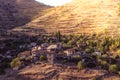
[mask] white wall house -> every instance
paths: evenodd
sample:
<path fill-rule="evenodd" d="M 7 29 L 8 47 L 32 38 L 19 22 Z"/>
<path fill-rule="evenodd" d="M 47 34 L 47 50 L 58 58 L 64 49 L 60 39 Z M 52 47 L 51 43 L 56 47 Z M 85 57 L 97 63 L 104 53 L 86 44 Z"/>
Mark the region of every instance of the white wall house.
<path fill-rule="evenodd" d="M 76 54 L 75 49 L 67 49 L 69 50 L 65 50 L 64 52 L 67 56 L 71 56 Z"/>

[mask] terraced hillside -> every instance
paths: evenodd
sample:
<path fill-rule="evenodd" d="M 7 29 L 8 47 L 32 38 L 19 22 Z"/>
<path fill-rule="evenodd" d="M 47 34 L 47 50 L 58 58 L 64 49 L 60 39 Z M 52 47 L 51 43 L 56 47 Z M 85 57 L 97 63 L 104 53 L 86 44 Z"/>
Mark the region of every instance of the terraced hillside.
<path fill-rule="evenodd" d="M 78 34 L 83 33 L 90 33 L 97 32 L 95 33 L 104 32 L 108 32 L 112 34 L 116 33 L 120 31 L 119 27 L 120 23 L 120 1 L 118 0 L 84 0 L 74 0 L 73 2 L 66 4 L 62 6 L 57 7 L 50 9 L 47 10 L 43 12 L 45 14 L 41 17 L 37 17 L 39 18 L 35 19 L 31 22 L 22 28 L 16 29 L 13 30 L 16 31 L 23 31 L 23 30 L 31 33 L 32 32 L 28 30 L 34 29 L 37 30 L 37 29 L 41 29 L 41 31 L 44 29 L 44 32 L 53 32 L 59 30 L 63 33 L 67 34 L 72 33 Z M 32 31 L 37 33 L 41 33 L 43 32 L 37 31 Z"/>
<path fill-rule="evenodd" d="M 34 0 L 0 0 L 0 31 L 3 30 L 7 30 L 12 28 L 18 26 L 22 25 L 30 21 L 42 10 L 49 8 L 49 6 L 47 6 L 41 3 L 37 2 Z"/>
<path fill-rule="evenodd" d="M 79 80 L 93 80 L 94 77 L 98 77 L 98 80 L 119 80 L 119 76 L 118 76 L 111 74 L 104 70 L 88 69 L 79 70 L 77 69 L 66 67 L 66 68 L 63 66 L 58 65 L 54 65 L 54 68 L 52 65 L 48 64 L 40 64 L 36 65 L 32 65 L 28 66 L 25 68 L 20 70 L 14 71 L 10 69 L 5 71 L 7 71 L 7 74 L 3 75 L 0 75 L 0 79 L 3 80 L 17 80 L 15 79 L 20 80 L 72 80 L 70 79 Z"/>

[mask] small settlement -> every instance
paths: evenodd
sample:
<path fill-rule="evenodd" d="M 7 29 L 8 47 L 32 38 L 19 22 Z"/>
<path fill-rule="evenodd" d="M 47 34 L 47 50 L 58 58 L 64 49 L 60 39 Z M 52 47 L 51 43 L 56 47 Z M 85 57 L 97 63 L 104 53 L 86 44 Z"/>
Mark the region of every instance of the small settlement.
<path fill-rule="evenodd" d="M 94 60 L 91 58 L 91 55 L 88 54 L 86 54 L 86 52 L 85 51 L 80 51 L 78 50 L 78 47 L 74 48 L 63 50 L 63 48 L 62 48 L 62 43 L 50 44 L 49 43 L 44 43 L 40 45 L 37 45 L 34 43 L 33 47 L 31 49 L 30 51 L 22 52 L 22 53 L 18 54 L 19 59 L 20 58 L 20 61 L 24 61 L 25 62 L 28 57 L 32 63 L 33 62 L 33 63 L 38 63 L 44 61 L 44 62 L 48 62 L 49 64 L 62 64 L 63 65 L 64 63 L 67 63 L 66 65 L 69 65 L 70 66 L 70 65 L 72 66 L 75 66 L 75 65 L 73 65 L 73 64 L 77 64 L 73 62 L 80 61 L 81 60 L 82 62 L 85 63 L 86 65 L 89 65 L 90 67 L 96 67 L 97 63 L 96 60 Z M 101 55 L 101 53 L 100 52 L 98 52 L 97 51 L 93 53 L 93 55 Z M 86 45 L 83 45 L 81 47 L 85 47 Z M 73 63 L 72 65 L 70 64 Z M 33 43 L 32 43 L 33 44 Z"/>
<path fill-rule="evenodd" d="M 74 38 L 70 36 L 62 36 L 61 42 L 60 40 L 59 42 L 59 37 L 47 36 L 43 36 L 29 37 L 25 36 L 21 38 L 17 37 L 14 38 L 16 39 L 12 39 L 1 41 L 0 40 L 1 45 L 0 43 L 0 61 L 2 66 L 0 66 L 1 67 L 5 68 L 5 63 L 10 66 L 17 67 L 17 69 L 20 69 L 30 65 L 30 64 L 34 64 L 45 63 L 55 65 L 61 65 L 66 66 L 77 67 L 79 62 L 81 62 L 85 67 L 89 68 L 104 69 L 108 71 L 109 65 L 115 64 L 119 64 L 120 59 L 119 56 L 120 55 L 114 56 L 113 57 L 109 51 L 106 51 L 106 53 L 102 52 L 105 50 L 99 50 L 99 48 L 102 49 L 104 49 L 96 45 L 95 44 L 96 42 L 94 41 L 94 45 L 92 41 L 92 40 L 86 39 L 86 36 L 82 37 L 80 37 L 79 36 L 78 41 L 76 37 Z M 107 65 L 107 69 L 106 69 L 106 65 Z M 103 45 L 102 47 L 104 47 Z"/>

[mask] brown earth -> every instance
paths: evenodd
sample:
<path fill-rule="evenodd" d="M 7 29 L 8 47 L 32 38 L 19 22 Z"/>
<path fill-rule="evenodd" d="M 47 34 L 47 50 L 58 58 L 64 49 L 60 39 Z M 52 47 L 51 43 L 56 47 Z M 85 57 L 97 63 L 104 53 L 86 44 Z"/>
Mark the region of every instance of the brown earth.
<path fill-rule="evenodd" d="M 119 76 L 111 74 L 110 74 L 106 71 L 102 70 L 88 69 L 79 70 L 75 68 L 71 68 L 63 66 L 58 65 L 54 65 L 54 66 L 49 64 L 43 63 L 39 64 L 36 64 L 38 65 L 33 64 L 24 68 L 24 69 L 14 71 L 10 69 L 6 70 L 8 72 L 4 75 L 0 75 L 0 80 L 64 80 L 62 79 L 67 80 L 73 79 L 78 80 L 90 80 L 95 77 L 97 77 L 101 80 L 120 80 Z"/>

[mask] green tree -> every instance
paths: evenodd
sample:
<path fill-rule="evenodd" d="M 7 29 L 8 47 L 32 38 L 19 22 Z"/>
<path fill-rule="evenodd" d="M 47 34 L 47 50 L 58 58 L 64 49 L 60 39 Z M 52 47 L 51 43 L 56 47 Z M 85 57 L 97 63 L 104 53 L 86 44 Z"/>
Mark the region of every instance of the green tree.
<path fill-rule="evenodd" d="M 84 65 L 80 60 L 77 65 L 77 66 L 79 69 L 83 69 L 84 67 Z"/>
<path fill-rule="evenodd" d="M 107 61 L 101 61 L 101 63 L 100 63 L 102 68 L 108 70 L 108 65 Z"/>
<path fill-rule="evenodd" d="M 42 55 L 40 57 L 41 62 L 42 61 L 47 60 L 46 56 Z"/>
<path fill-rule="evenodd" d="M 93 77 L 92 80 L 97 80 L 97 77 Z"/>
<path fill-rule="evenodd" d="M 15 58 L 15 60 L 14 58 L 10 64 L 12 68 L 18 67 L 23 63 L 19 61 L 19 58 Z"/>
<path fill-rule="evenodd" d="M 114 65 L 110 65 L 109 67 L 109 71 L 116 73 L 118 71 L 118 67 L 115 63 Z"/>
<path fill-rule="evenodd" d="M 62 36 L 60 31 L 58 31 L 54 33 L 55 37 L 57 37 L 57 38 L 60 43 L 61 39 L 61 35 Z"/>

